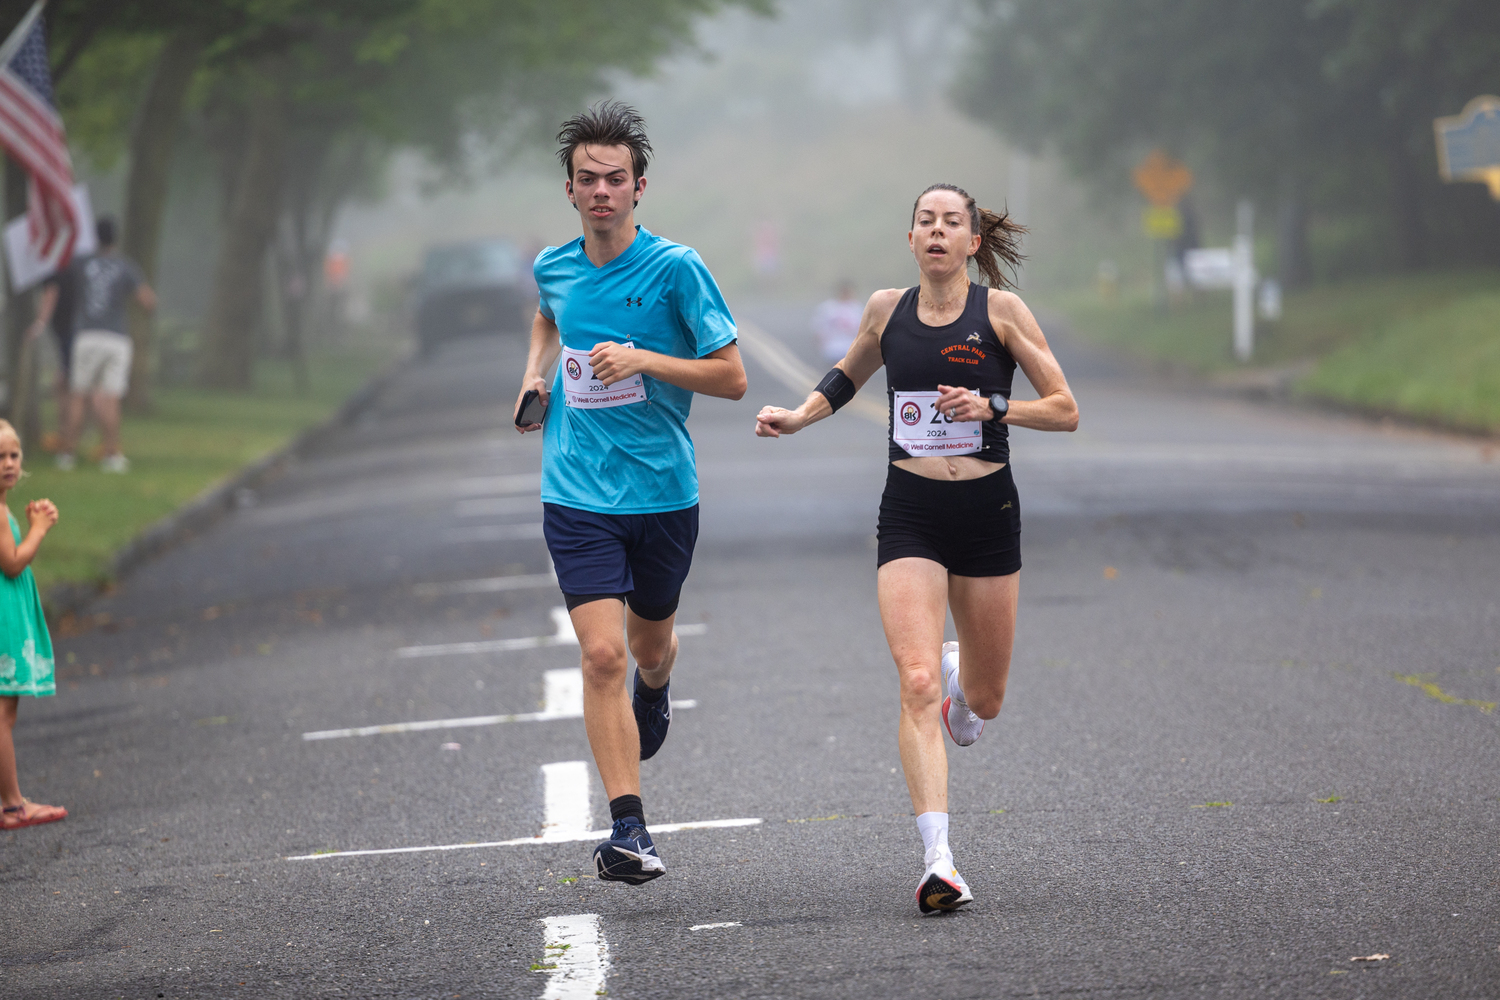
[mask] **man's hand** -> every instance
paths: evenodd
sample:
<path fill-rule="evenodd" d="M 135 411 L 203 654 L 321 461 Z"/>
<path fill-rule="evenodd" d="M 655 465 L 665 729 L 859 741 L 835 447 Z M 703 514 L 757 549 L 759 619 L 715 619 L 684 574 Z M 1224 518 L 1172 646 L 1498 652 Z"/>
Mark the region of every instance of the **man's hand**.
<path fill-rule="evenodd" d="M 524 379 L 515 403 L 513 419 L 519 416 L 521 403 L 528 391 L 533 390 L 538 391 L 543 405 L 548 405 L 550 401 L 550 394 L 545 380 L 541 375 L 532 376 L 528 375 Z M 528 425 L 515 427 L 520 434 L 542 429 L 543 425 L 539 423 L 534 423 Z"/>
<path fill-rule="evenodd" d="M 938 411 L 955 421 L 973 422 L 991 420 L 994 414 L 988 400 L 977 395 L 970 389 L 939 384 L 937 388 L 941 394 L 937 403 Z"/>
<path fill-rule="evenodd" d="M 594 378 L 607 386 L 644 372 L 652 356 L 651 352 L 636 349 L 612 342 L 601 342 L 592 349 L 589 356 Z"/>

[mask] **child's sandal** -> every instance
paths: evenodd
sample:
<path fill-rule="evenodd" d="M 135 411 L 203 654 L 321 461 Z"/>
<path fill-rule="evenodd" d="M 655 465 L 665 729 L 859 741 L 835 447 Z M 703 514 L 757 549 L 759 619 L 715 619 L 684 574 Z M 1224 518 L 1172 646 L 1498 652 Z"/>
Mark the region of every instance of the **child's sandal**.
<path fill-rule="evenodd" d="M 13 830 L 62 820 L 68 816 L 66 808 L 33 803 L 29 800 L 24 800 L 21 806 L 5 807 L 0 812 L 0 831 Z"/>

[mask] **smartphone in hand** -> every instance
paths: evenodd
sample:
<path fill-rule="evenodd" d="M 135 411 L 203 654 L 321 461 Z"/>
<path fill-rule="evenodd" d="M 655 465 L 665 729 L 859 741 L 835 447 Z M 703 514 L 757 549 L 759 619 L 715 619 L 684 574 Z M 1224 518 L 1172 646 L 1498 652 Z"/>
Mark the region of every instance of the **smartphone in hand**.
<path fill-rule="evenodd" d="M 547 407 L 541 399 L 539 391 L 534 389 L 525 391 L 515 418 L 515 423 L 519 428 L 544 423 Z"/>

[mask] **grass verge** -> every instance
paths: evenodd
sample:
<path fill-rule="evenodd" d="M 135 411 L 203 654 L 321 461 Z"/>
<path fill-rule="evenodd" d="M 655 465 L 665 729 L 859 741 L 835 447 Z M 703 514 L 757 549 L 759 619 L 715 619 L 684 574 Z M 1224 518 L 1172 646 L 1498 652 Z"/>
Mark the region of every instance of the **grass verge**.
<path fill-rule="evenodd" d="M 159 389 L 154 414 L 125 417 L 121 444 L 132 465 L 126 475 L 102 474 L 93 460 L 83 459 L 72 473 L 55 470 L 50 456 L 32 443 L 25 458 L 26 477 L 11 493 L 8 504 L 23 524 L 25 503 L 46 496 L 58 505 L 61 516 L 32 566 L 42 592 L 57 583 L 107 583 L 112 556 L 140 531 L 248 463 L 284 446 L 298 433 L 326 419 L 393 355 L 374 349 L 327 354 L 309 360 L 309 386 L 305 394 L 294 390 L 290 366 L 277 362 L 259 363 L 252 392 L 230 393 L 190 388 Z M 85 436 L 79 454 L 87 457 L 95 441 L 92 431 Z M 49 412 L 46 426 L 56 426 Z"/>
<path fill-rule="evenodd" d="M 1278 367 L 1302 363 L 1311 368 L 1293 387 L 1297 393 L 1312 398 L 1473 430 L 1500 431 L 1500 272 L 1466 271 L 1376 277 L 1312 289 L 1288 296 L 1280 322 L 1258 324 L 1253 366 Z M 1067 317 L 1076 332 L 1090 341 L 1147 359 L 1168 368 L 1207 376 L 1241 368 L 1232 356 L 1229 292 L 1204 294 L 1166 312 L 1139 296 L 1106 303 L 1094 295 L 1081 293 L 1041 299 L 1043 305 Z"/>

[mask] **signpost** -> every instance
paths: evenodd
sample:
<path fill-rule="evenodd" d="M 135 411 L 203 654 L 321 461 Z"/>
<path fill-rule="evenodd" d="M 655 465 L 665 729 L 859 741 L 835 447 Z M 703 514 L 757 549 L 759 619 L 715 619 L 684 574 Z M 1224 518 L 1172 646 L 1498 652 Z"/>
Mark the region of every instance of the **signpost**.
<path fill-rule="evenodd" d="M 1135 169 L 1132 176 L 1137 187 L 1151 204 L 1142 215 L 1143 228 L 1147 235 L 1157 239 L 1166 240 L 1178 238 L 1182 231 L 1182 220 L 1177 204 L 1192 186 L 1193 176 L 1190 169 L 1158 148 L 1152 151 Z"/>
<path fill-rule="evenodd" d="M 1440 175 L 1446 182 L 1483 182 L 1488 184 L 1492 198 L 1500 202 L 1500 97 L 1484 95 L 1470 100 L 1459 115 L 1438 118 L 1434 120 Z"/>
<path fill-rule="evenodd" d="M 1249 360 L 1253 351 L 1255 274 L 1252 235 L 1253 209 L 1249 200 L 1241 200 L 1237 212 L 1237 231 L 1232 248 L 1189 249 L 1183 255 L 1183 268 L 1189 284 L 1201 288 L 1227 288 L 1233 290 L 1233 342 L 1236 356 L 1243 361 Z M 1182 220 L 1177 205 L 1194 183 L 1190 168 L 1158 149 L 1151 152 L 1135 169 L 1132 175 L 1136 186 L 1151 204 L 1143 213 L 1143 231 L 1158 240 L 1176 239 L 1182 233 Z"/>

